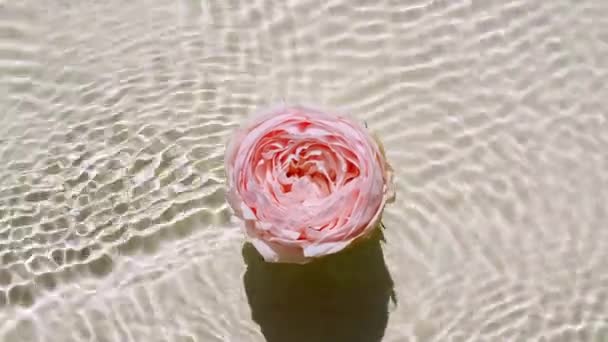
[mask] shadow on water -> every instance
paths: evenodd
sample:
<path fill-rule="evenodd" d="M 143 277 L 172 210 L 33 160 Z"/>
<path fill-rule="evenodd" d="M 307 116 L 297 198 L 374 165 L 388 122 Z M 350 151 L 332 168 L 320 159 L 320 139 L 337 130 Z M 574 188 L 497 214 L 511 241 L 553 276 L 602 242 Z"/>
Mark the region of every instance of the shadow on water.
<path fill-rule="evenodd" d="M 381 237 L 379 232 L 378 236 L 361 243 L 354 248 L 306 265 L 274 264 L 266 263 L 251 244 L 246 244 L 243 248 L 243 256 L 247 265 L 244 281 L 246 292 L 254 321 L 259 324 L 267 342 L 381 342 L 388 320 L 389 300 L 394 299 L 393 282 L 385 264 L 381 246 Z"/>

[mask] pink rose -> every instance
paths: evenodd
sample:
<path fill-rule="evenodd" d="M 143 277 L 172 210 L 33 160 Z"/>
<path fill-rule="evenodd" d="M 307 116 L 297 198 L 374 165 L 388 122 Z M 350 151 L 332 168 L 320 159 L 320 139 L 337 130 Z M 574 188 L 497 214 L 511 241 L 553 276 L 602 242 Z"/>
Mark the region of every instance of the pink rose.
<path fill-rule="evenodd" d="M 227 177 L 227 199 L 237 216 L 244 221 L 245 230 L 252 243 L 267 262 L 281 262 L 305 263 L 319 257 L 339 252 L 357 240 L 369 236 L 378 225 L 385 203 L 393 199 L 392 170 L 386 160 L 381 144 L 369 134 L 364 127 L 344 117 L 302 107 L 279 107 L 260 114 L 236 132 L 226 149 L 225 166 Z"/>

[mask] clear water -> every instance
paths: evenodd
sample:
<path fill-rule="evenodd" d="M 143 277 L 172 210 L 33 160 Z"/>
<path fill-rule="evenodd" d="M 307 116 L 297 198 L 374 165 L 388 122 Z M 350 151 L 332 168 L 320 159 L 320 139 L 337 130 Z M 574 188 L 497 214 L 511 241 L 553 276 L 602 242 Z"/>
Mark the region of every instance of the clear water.
<path fill-rule="evenodd" d="M 340 341 L 608 341 L 608 28 L 608 2 L 601 0 L 471 0 L 397 0 L 117 1 L 0 1 L 0 342 L 42 341 Z M 224 200 L 223 150 L 227 135 L 253 110 L 279 102 L 300 103 L 346 110 L 382 135 L 397 175 L 398 200 L 385 211 L 385 243 L 372 245 L 311 270 L 265 266 L 247 246 Z"/>

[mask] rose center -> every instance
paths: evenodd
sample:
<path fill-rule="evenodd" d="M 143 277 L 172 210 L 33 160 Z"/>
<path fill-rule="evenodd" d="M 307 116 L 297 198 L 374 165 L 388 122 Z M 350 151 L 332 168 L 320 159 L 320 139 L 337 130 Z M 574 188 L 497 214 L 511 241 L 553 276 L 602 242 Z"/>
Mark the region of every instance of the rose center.
<path fill-rule="evenodd" d="M 263 138 L 253 160 L 255 179 L 260 183 L 264 183 L 278 202 L 282 197 L 291 202 L 300 203 L 310 199 L 316 200 L 327 197 L 336 192 L 342 187 L 359 177 L 360 173 L 358 156 L 351 150 L 346 142 L 342 141 L 339 137 L 324 135 L 320 138 L 312 134 L 305 138 L 294 139 L 287 130 L 278 130 L 269 133 Z"/>
<path fill-rule="evenodd" d="M 282 191 L 285 193 L 293 192 L 304 197 L 308 196 L 313 196 L 316 198 L 326 197 L 331 193 L 333 185 L 331 181 L 326 175 L 319 171 L 319 167 L 323 168 L 322 162 L 303 159 L 296 157 L 290 161 L 286 168 L 285 175 L 290 183 L 282 184 Z"/>

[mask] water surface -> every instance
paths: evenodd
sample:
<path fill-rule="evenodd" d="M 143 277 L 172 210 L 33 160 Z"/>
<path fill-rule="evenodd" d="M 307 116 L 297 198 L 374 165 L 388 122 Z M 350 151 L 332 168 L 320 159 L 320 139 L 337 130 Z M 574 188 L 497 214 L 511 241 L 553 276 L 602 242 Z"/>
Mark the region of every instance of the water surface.
<path fill-rule="evenodd" d="M 397 0 L 117 1 L 0 1 L 0 341 L 187 341 L 284 342 L 287 334 L 280 324 L 295 327 L 291 341 L 313 340 L 377 342 L 437 341 L 608 341 L 608 58 L 608 2 L 600 0 L 483 0 Z M 381 134 L 396 172 L 399 199 L 385 210 L 385 243 L 370 245 L 349 258 L 332 260 L 311 279 L 306 270 L 268 268 L 247 246 L 224 200 L 223 150 L 227 136 L 253 110 L 281 102 L 309 104 L 346 111 Z M 330 278 L 337 268 L 342 276 Z"/>

